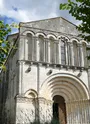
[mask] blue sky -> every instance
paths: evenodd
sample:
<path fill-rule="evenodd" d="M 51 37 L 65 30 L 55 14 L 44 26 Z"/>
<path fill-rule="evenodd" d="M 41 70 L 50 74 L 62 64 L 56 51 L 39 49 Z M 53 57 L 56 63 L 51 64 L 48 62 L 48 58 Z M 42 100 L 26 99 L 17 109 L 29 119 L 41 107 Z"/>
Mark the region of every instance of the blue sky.
<path fill-rule="evenodd" d="M 68 20 L 77 25 L 79 24 L 79 22 L 75 20 L 72 16 L 69 15 L 68 11 L 63 11 L 59 10 L 59 4 L 62 3 L 67 2 L 67 0 L 0 0 L 0 20 L 4 20 L 6 24 L 7 23 L 11 24 L 13 22 L 19 23 L 20 22 L 27 22 L 37 20 L 45 19 L 49 18 L 58 17 L 60 16 L 67 19 Z"/>

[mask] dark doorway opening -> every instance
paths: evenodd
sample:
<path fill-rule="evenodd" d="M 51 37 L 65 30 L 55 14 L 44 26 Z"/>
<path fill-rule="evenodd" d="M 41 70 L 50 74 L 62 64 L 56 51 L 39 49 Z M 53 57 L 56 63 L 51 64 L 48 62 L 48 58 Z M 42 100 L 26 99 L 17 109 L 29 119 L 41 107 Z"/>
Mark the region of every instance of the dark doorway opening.
<path fill-rule="evenodd" d="M 53 101 L 54 99 L 53 108 L 53 119 L 57 121 L 58 123 L 62 124 L 66 124 L 66 107 L 65 100 L 62 96 L 56 95 L 55 97 L 54 95 Z"/>

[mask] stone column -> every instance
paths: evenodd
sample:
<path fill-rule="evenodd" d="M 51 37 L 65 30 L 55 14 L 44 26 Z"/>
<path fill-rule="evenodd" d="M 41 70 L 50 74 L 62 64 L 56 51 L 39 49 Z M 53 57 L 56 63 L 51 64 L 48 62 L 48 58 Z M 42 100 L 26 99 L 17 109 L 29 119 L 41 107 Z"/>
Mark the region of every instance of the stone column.
<path fill-rule="evenodd" d="M 71 114 L 72 111 L 71 102 L 67 102 L 66 105 L 66 112 L 67 120 L 67 124 L 71 124 L 71 123 L 72 119 L 71 121 L 72 117 L 72 112 Z"/>
<path fill-rule="evenodd" d="M 59 53 L 59 64 L 61 64 L 61 49 L 60 38 L 59 41 L 58 45 Z"/>
<path fill-rule="evenodd" d="M 26 35 L 24 42 L 24 46 L 25 56 L 25 60 L 28 60 L 28 42 L 27 37 Z"/>
<path fill-rule="evenodd" d="M 19 47 L 19 58 L 17 59 L 21 60 L 25 59 L 25 38 L 26 40 L 25 36 L 20 36 L 19 45 L 18 49 Z"/>
<path fill-rule="evenodd" d="M 44 41 L 44 56 L 43 60 L 45 63 L 46 59 L 46 42 L 45 44 L 46 40 L 45 37 L 43 43 Z"/>
<path fill-rule="evenodd" d="M 68 51 L 67 46 L 67 42 L 65 42 L 65 48 L 66 60 L 66 65 L 68 65 Z"/>
<path fill-rule="evenodd" d="M 32 37 L 32 60 L 35 61 L 36 59 L 36 38 L 34 37 Z"/>
<path fill-rule="evenodd" d="M 56 64 L 59 64 L 60 57 L 59 56 L 59 41 L 57 41 L 56 44 Z"/>
<path fill-rule="evenodd" d="M 45 62 L 48 62 L 48 39 L 46 37 L 45 42 Z"/>
<path fill-rule="evenodd" d="M 74 111 L 75 104 L 73 100 L 72 105 L 72 123 L 74 124 L 75 122 L 74 118 L 75 110 Z"/>
<path fill-rule="evenodd" d="M 52 107 L 53 105 L 53 101 L 48 100 L 47 99 L 45 103 L 46 107 L 46 122 L 50 122 L 49 123 L 52 121 L 53 115 L 53 111 Z"/>
<path fill-rule="evenodd" d="M 50 123 L 52 119 L 52 114 L 53 116 L 52 111 L 52 102 L 47 100 L 43 98 L 39 98 L 39 116 L 40 122 L 44 124 L 45 122 L 49 122 Z"/>
<path fill-rule="evenodd" d="M 54 58 L 54 63 L 56 63 L 56 41 L 54 41 L 54 52 L 53 50 Z"/>
<path fill-rule="evenodd" d="M 67 62 L 68 60 L 68 65 L 71 65 L 71 55 L 70 46 L 70 42 L 67 42 L 67 46 L 68 54 L 67 60 L 68 58 Z"/>
<path fill-rule="evenodd" d="M 36 50 L 37 52 L 36 43 L 36 37 L 34 37 L 34 61 L 36 61 L 37 60 L 36 55 L 37 55 Z"/>
<path fill-rule="evenodd" d="M 90 80 L 90 66 L 88 69 L 88 82 L 89 92 L 90 90 L 90 82 L 89 84 Z"/>
<path fill-rule="evenodd" d="M 39 60 L 40 62 L 40 46 L 38 38 L 36 38 L 36 48 L 37 58 L 36 56 L 38 62 Z"/>
<path fill-rule="evenodd" d="M 70 47 L 71 59 L 71 65 L 74 66 L 74 58 L 73 47 L 73 43 L 70 43 Z"/>
<path fill-rule="evenodd" d="M 90 111 L 89 110 L 90 104 L 88 104 L 89 102 L 89 100 L 82 100 L 82 121 L 83 123 L 81 124 L 89 124 L 90 123 L 89 119 L 90 121 Z"/>
<path fill-rule="evenodd" d="M 85 106 L 84 101 L 82 101 L 83 103 L 83 123 L 85 123 Z"/>
<path fill-rule="evenodd" d="M 88 100 L 84 100 L 84 101 L 85 111 L 84 109 L 85 113 L 85 123 L 89 124 L 90 122 L 90 100 L 86 99 Z"/>
<path fill-rule="evenodd" d="M 69 116 L 69 103 L 67 101 L 66 106 L 66 114 L 67 124 L 69 124 L 70 121 Z"/>
<path fill-rule="evenodd" d="M 23 84 L 23 66 L 25 62 L 21 61 L 17 62 L 19 63 L 19 94 L 22 94 L 23 92 L 23 87 L 24 89 Z"/>
<path fill-rule="evenodd" d="M 84 67 L 84 58 L 83 51 L 82 44 L 79 44 L 80 52 L 80 57 L 78 57 L 82 59 L 80 60 L 79 58 L 80 62 L 80 66 L 83 67 Z"/>
<path fill-rule="evenodd" d="M 90 123 L 90 98 L 88 101 L 88 124 Z"/>
<path fill-rule="evenodd" d="M 81 99 L 79 103 L 80 109 L 80 123 L 82 124 L 83 122 L 82 118 L 84 117 L 82 117 L 83 115 L 82 109 L 83 111 L 82 105 L 82 101 Z"/>
<path fill-rule="evenodd" d="M 51 59 L 50 54 L 50 40 L 48 38 L 48 63 L 50 63 L 50 57 Z"/>

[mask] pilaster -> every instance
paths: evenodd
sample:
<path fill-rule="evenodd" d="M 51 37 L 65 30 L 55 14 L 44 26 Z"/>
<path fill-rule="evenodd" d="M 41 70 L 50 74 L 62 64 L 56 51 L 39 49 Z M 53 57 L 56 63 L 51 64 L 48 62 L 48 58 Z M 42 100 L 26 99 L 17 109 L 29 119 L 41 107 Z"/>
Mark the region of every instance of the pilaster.
<path fill-rule="evenodd" d="M 22 94 L 23 92 L 23 66 L 25 62 L 23 61 L 18 61 L 19 67 L 19 94 Z"/>
<path fill-rule="evenodd" d="M 24 35 L 20 35 L 19 42 L 19 60 L 25 59 L 25 36 Z"/>
<path fill-rule="evenodd" d="M 84 67 L 84 56 L 83 51 L 82 44 L 78 44 L 80 45 L 78 46 L 80 50 L 80 54 L 79 55 L 80 57 L 79 58 L 81 57 L 81 60 L 79 59 L 79 62 L 81 63 L 79 63 L 81 67 Z"/>

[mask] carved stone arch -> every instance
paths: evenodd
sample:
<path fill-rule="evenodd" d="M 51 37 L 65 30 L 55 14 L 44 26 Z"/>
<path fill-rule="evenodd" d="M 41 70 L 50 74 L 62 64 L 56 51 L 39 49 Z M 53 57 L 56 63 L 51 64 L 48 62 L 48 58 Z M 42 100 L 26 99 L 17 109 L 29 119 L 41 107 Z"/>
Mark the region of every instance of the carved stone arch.
<path fill-rule="evenodd" d="M 45 38 L 46 38 L 46 34 L 41 32 L 39 32 L 35 34 L 36 37 L 43 36 Z"/>
<path fill-rule="evenodd" d="M 30 30 L 27 30 L 25 31 L 21 34 L 26 36 L 28 34 L 32 34 L 30 35 L 35 36 L 35 33 L 34 32 Z"/>
<path fill-rule="evenodd" d="M 71 38 L 70 41 L 71 43 L 76 42 L 78 43 L 76 44 L 80 43 L 79 39 L 75 38 Z"/>
<path fill-rule="evenodd" d="M 57 40 L 57 37 L 53 34 L 48 34 L 47 37 L 48 39 L 53 38 L 55 40 Z"/>
<path fill-rule="evenodd" d="M 38 96 L 37 92 L 35 90 L 31 89 L 29 89 L 29 90 L 25 92 L 24 96 L 28 98 L 37 98 Z"/>
<path fill-rule="evenodd" d="M 47 79 L 43 83 L 40 90 L 40 94 L 41 96 L 47 98 L 45 99 L 50 99 L 51 101 L 53 95 L 54 97 L 54 93 L 58 92 L 57 93 L 57 95 L 58 95 L 63 92 L 67 99 L 67 101 L 72 100 L 82 100 L 87 99 L 87 101 L 90 97 L 90 94 L 88 89 L 86 85 L 81 80 L 75 76 L 71 74 L 65 73 L 59 73 L 55 74 L 51 76 Z M 47 95 L 43 92 L 47 91 Z M 61 90 L 57 90 L 59 89 L 61 88 Z"/>
<path fill-rule="evenodd" d="M 80 40 L 80 43 L 83 44 L 88 45 L 88 43 L 84 40 Z"/>

